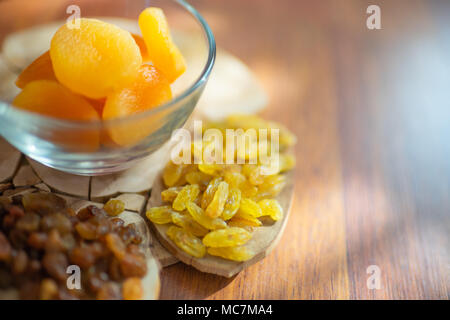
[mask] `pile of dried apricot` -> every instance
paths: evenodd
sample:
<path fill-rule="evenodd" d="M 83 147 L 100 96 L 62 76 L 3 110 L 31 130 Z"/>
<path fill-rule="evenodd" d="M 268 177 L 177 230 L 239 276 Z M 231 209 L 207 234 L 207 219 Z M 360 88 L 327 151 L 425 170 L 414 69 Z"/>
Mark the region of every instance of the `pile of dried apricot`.
<path fill-rule="evenodd" d="M 12 104 L 19 108 L 49 116 L 64 119 L 82 121 L 106 120 L 124 117 L 151 109 L 168 101 L 172 98 L 171 84 L 186 70 L 185 60 L 171 38 L 169 27 L 162 9 L 151 7 L 144 10 L 139 17 L 139 24 L 143 37 L 124 30 L 112 24 L 95 19 L 81 18 L 79 29 L 65 24 L 58 29 L 51 41 L 50 49 L 34 61 L 19 75 L 15 85 L 22 89 Z M 138 132 L 142 127 L 111 127 L 107 129 L 106 146 L 112 142 L 118 145 L 127 145 L 134 144 L 151 132 Z M 96 145 L 89 144 L 90 150 L 98 148 L 100 139 L 104 134 L 98 133 L 98 137 L 87 136 L 86 138 L 97 141 Z"/>
<path fill-rule="evenodd" d="M 172 224 L 167 230 L 167 235 L 175 245 L 193 257 L 201 258 L 208 254 L 236 261 L 245 261 L 251 259 L 255 253 L 246 244 L 252 237 L 253 229 L 263 225 L 265 216 L 275 221 L 282 219 L 283 209 L 275 198 L 282 190 L 286 182 L 285 172 L 292 169 L 296 163 L 294 157 L 286 151 L 295 143 L 295 137 L 285 128 L 276 123 L 266 121 L 256 116 L 237 115 L 228 117 L 223 123 L 209 123 L 207 127 L 221 130 L 232 129 L 279 128 L 280 151 L 278 169 L 270 174 L 263 174 L 261 161 L 257 160 L 255 164 L 235 164 L 207 163 L 176 164 L 170 160 L 163 173 L 163 181 L 167 188 L 161 192 L 161 198 L 165 205 L 151 208 L 146 213 L 147 218 L 155 224 Z M 208 141 L 203 141 L 202 149 L 208 148 Z M 191 160 L 194 160 L 195 146 L 191 150 Z M 251 157 L 259 158 L 257 154 L 247 155 L 247 160 Z M 239 150 L 235 155 L 236 163 L 239 156 Z M 259 143 L 259 138 L 251 143 Z M 272 147 L 269 141 L 268 148 Z"/>

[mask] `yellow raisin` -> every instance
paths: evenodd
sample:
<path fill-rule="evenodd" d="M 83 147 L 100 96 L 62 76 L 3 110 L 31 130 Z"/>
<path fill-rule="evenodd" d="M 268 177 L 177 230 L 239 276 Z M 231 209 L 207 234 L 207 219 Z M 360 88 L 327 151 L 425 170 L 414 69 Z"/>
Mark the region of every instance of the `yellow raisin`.
<path fill-rule="evenodd" d="M 262 216 L 262 211 L 258 204 L 254 201 L 250 199 L 246 198 L 242 198 L 240 204 L 240 206 L 238 210 L 238 215 L 243 216 L 251 216 L 256 218 Z"/>
<path fill-rule="evenodd" d="M 213 230 L 225 228 L 227 227 L 227 225 L 225 221 L 219 218 L 214 218 L 208 217 L 205 213 L 202 208 L 199 207 L 199 206 L 192 202 L 191 202 L 186 205 L 186 206 L 190 214 L 195 221 L 204 227 L 209 230 Z"/>
<path fill-rule="evenodd" d="M 294 168 L 295 164 L 295 157 L 291 154 L 280 154 L 279 159 L 279 172 L 283 172 L 288 171 Z"/>
<path fill-rule="evenodd" d="M 284 187 L 286 183 L 286 179 L 284 175 L 278 174 L 274 175 L 265 176 L 264 181 L 258 188 L 258 192 L 254 195 L 249 197 L 257 201 L 268 198 L 273 198 L 277 196 L 281 191 Z"/>
<path fill-rule="evenodd" d="M 232 228 L 223 229 L 212 231 L 206 235 L 203 239 L 203 244 L 208 247 L 227 247 L 238 246 L 242 245 L 247 242 L 251 238 L 251 234 L 243 228 L 234 227 L 230 227 Z"/>
<path fill-rule="evenodd" d="M 161 195 L 162 201 L 167 202 L 173 202 L 180 191 L 181 191 L 182 187 L 171 187 L 161 192 Z"/>
<path fill-rule="evenodd" d="M 122 213 L 125 209 L 125 205 L 123 201 L 114 199 L 111 199 L 107 201 L 103 208 L 109 216 L 116 216 Z"/>
<path fill-rule="evenodd" d="M 209 231 L 209 230 L 205 228 L 198 223 L 189 215 L 178 213 L 180 212 L 173 211 L 172 214 L 172 222 L 176 225 L 185 229 L 192 234 L 196 236 L 201 237 L 205 236 Z"/>
<path fill-rule="evenodd" d="M 216 176 L 220 174 L 223 168 L 223 166 L 218 164 L 198 164 L 198 169 L 202 172 L 209 175 L 214 176 Z"/>
<path fill-rule="evenodd" d="M 168 237 L 181 249 L 190 255 L 198 258 L 202 258 L 206 253 L 206 248 L 200 239 L 183 229 L 179 227 L 175 226 L 168 227 L 167 233 Z"/>
<path fill-rule="evenodd" d="M 178 194 L 173 202 L 172 206 L 173 208 L 174 209 L 178 211 L 182 211 L 186 209 L 186 204 L 189 202 L 195 201 L 200 191 L 199 186 L 197 185 L 185 185 Z"/>
<path fill-rule="evenodd" d="M 237 222 L 250 226 L 254 227 L 258 227 L 262 225 L 262 222 L 257 218 L 250 215 L 248 215 L 241 213 L 238 209 L 238 211 L 235 215 L 229 222 L 229 224 L 230 226 L 236 223 Z"/>
<path fill-rule="evenodd" d="M 228 183 L 231 188 L 240 188 L 241 185 L 246 182 L 246 178 L 242 173 L 238 172 L 228 171 L 224 173 L 224 181 Z"/>
<path fill-rule="evenodd" d="M 259 185 L 263 183 L 264 181 L 264 177 L 260 172 L 260 167 L 256 165 L 248 164 L 244 164 L 242 170 L 243 174 L 247 177 L 248 181 L 253 185 Z"/>
<path fill-rule="evenodd" d="M 205 211 L 206 215 L 213 218 L 219 217 L 222 213 L 224 209 L 225 204 L 228 197 L 229 191 L 229 187 L 227 183 L 223 181 L 219 183 L 219 184 L 212 200 L 208 206 Z"/>
<path fill-rule="evenodd" d="M 232 188 L 230 191 L 224 207 L 224 210 L 222 214 L 222 218 L 225 220 L 228 220 L 232 218 L 236 213 L 239 208 L 241 199 L 241 192 L 240 190 L 236 188 Z"/>
<path fill-rule="evenodd" d="M 171 161 L 169 161 L 164 170 L 163 175 L 163 180 L 165 184 L 167 187 L 171 187 L 175 185 L 179 181 L 182 176 L 184 168 L 184 166 L 182 165 L 177 165 L 175 164 Z"/>
<path fill-rule="evenodd" d="M 202 190 L 205 190 L 212 178 L 211 176 L 200 171 L 194 171 L 186 174 L 185 177 L 186 181 L 190 184 L 198 184 Z"/>
<path fill-rule="evenodd" d="M 257 187 L 253 185 L 247 180 L 245 180 L 239 187 L 240 191 L 241 189 L 242 196 L 247 198 L 251 198 L 257 195 L 258 193 L 258 187 Z"/>
<path fill-rule="evenodd" d="M 242 228 L 248 231 L 249 232 L 253 232 L 255 227 L 252 222 L 238 217 L 233 217 L 232 219 L 227 222 L 229 227 L 235 227 Z M 259 221 L 258 219 L 254 218 L 255 219 Z"/>
<path fill-rule="evenodd" d="M 221 177 L 218 177 L 211 180 L 202 196 L 201 203 L 201 205 L 202 209 L 206 209 L 212 200 L 217 189 L 222 179 Z"/>
<path fill-rule="evenodd" d="M 264 199 L 258 202 L 258 204 L 262 211 L 262 215 L 265 216 L 270 216 L 275 222 L 283 217 L 283 210 L 281 206 L 276 199 Z"/>
<path fill-rule="evenodd" d="M 246 261 L 252 258 L 255 254 L 252 250 L 248 248 L 243 246 L 238 246 L 240 247 L 234 247 L 212 248 L 214 247 L 208 248 L 208 254 L 215 256 L 218 256 L 228 260 L 239 261 L 239 262 L 244 261 Z"/>
<path fill-rule="evenodd" d="M 154 207 L 147 210 L 146 215 L 147 218 L 154 223 L 159 224 L 164 224 L 172 222 L 172 216 L 171 216 L 173 211 L 170 206 L 161 206 L 159 207 Z"/>

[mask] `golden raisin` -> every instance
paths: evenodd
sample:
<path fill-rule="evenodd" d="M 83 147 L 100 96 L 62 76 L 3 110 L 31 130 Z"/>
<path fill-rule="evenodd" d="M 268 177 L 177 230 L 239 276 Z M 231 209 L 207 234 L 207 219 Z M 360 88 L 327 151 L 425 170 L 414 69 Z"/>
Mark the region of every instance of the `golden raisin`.
<path fill-rule="evenodd" d="M 201 240 L 183 229 L 175 226 L 171 226 L 167 231 L 168 237 L 181 249 L 190 255 L 198 258 L 202 258 L 206 253 L 206 248 L 203 244 Z"/>
<path fill-rule="evenodd" d="M 212 247 L 208 248 L 208 254 L 221 257 L 229 260 L 238 261 L 246 261 L 252 258 L 255 254 L 253 251 L 248 248 L 243 246 L 238 246 L 240 247 L 230 247 L 216 248 Z"/>
<path fill-rule="evenodd" d="M 223 212 L 226 201 L 228 197 L 229 192 L 229 188 L 227 183 L 223 181 L 221 182 L 220 182 L 215 193 L 214 194 L 213 198 L 209 204 L 205 211 L 206 215 L 212 218 L 215 218 L 221 216 L 222 212 Z"/>
<path fill-rule="evenodd" d="M 114 199 L 110 199 L 104 206 L 103 208 L 107 213 L 110 216 L 116 216 L 122 213 L 125 209 L 125 205 L 123 201 Z"/>
<path fill-rule="evenodd" d="M 172 217 L 171 215 L 173 211 L 170 206 L 162 206 L 160 207 L 154 207 L 147 210 L 146 215 L 147 218 L 154 223 L 159 224 L 164 224 L 172 222 Z"/>
<path fill-rule="evenodd" d="M 204 227 L 209 230 L 213 230 L 225 228 L 227 227 L 227 225 L 225 221 L 219 218 L 212 218 L 206 215 L 202 208 L 199 207 L 199 206 L 192 202 L 191 202 L 187 204 L 187 207 L 188 211 L 194 220 L 198 223 Z"/>
<path fill-rule="evenodd" d="M 209 231 L 209 230 L 205 228 L 194 220 L 190 215 L 182 214 L 178 212 L 174 211 L 172 213 L 172 222 L 176 225 L 183 228 L 195 236 L 202 237 L 206 235 Z"/>
<path fill-rule="evenodd" d="M 254 201 L 250 199 L 246 198 L 242 198 L 244 199 L 241 199 L 240 206 L 238 211 L 238 215 L 243 216 L 248 216 L 257 217 L 255 218 L 262 216 L 262 211 L 258 204 Z"/>
<path fill-rule="evenodd" d="M 223 229 L 212 231 L 206 235 L 203 239 L 203 244 L 208 247 L 225 247 L 238 246 L 242 245 L 252 238 L 250 233 L 244 229 L 236 227 L 230 227 L 232 228 Z"/>
<path fill-rule="evenodd" d="M 210 181 L 204 193 L 203 194 L 201 201 L 201 205 L 202 209 L 206 209 L 212 200 L 219 185 L 223 178 L 219 177 Z"/>
<path fill-rule="evenodd" d="M 235 215 L 239 208 L 241 199 L 241 192 L 238 188 L 234 188 L 230 190 L 230 191 L 224 207 L 224 210 L 222 214 L 222 218 L 225 220 L 229 220 L 230 219 Z"/>
<path fill-rule="evenodd" d="M 186 185 L 178 194 L 173 202 L 172 206 L 173 208 L 174 209 L 178 211 L 182 211 L 186 209 L 186 205 L 187 203 L 195 201 L 200 191 L 199 186 L 197 185 Z"/>
<path fill-rule="evenodd" d="M 162 201 L 167 202 L 173 202 L 180 191 L 181 191 L 182 187 L 171 187 L 167 189 L 162 191 L 161 194 Z"/>
<path fill-rule="evenodd" d="M 258 204 L 262 211 L 262 215 L 264 216 L 269 215 L 275 222 L 283 217 L 283 210 L 281 206 L 276 199 L 264 199 L 258 202 Z"/>

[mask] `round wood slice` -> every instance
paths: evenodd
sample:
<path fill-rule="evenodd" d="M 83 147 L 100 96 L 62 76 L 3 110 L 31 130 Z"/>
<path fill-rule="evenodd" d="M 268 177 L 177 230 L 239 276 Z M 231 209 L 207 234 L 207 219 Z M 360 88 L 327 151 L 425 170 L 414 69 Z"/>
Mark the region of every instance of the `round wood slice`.
<path fill-rule="evenodd" d="M 202 258 L 196 258 L 189 255 L 180 249 L 170 240 L 166 234 L 167 229 L 171 224 L 162 225 L 156 224 L 151 225 L 161 243 L 176 257 L 183 262 L 194 267 L 200 271 L 214 274 L 230 278 L 245 268 L 257 262 L 262 259 L 271 252 L 278 242 L 282 234 L 288 220 L 293 196 L 293 179 L 294 175 L 292 171 L 286 174 L 287 180 L 287 184 L 277 198 L 284 211 L 283 219 L 269 225 L 265 225 L 255 228 L 252 234 L 252 238 L 246 245 L 257 253 L 251 260 L 243 262 L 236 262 L 213 256 L 208 254 Z M 147 208 L 164 205 L 161 199 L 161 191 L 164 189 L 162 180 L 160 176 L 153 186 L 152 193 L 148 203 Z"/>

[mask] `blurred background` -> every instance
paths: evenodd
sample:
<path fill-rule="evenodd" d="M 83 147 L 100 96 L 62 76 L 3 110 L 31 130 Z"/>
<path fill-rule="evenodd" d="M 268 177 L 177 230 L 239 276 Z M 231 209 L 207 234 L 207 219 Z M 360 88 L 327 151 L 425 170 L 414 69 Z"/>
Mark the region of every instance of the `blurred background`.
<path fill-rule="evenodd" d="M 190 0 L 205 18 L 214 32 L 218 46 L 238 57 L 251 69 L 267 93 L 270 100 L 263 116 L 283 123 L 297 134 L 299 141 L 296 147 L 297 164 L 294 202 L 289 224 L 279 245 L 269 257 L 230 280 L 203 274 L 181 264 L 164 269 L 162 280 L 162 298 L 286 299 L 291 298 L 320 299 L 448 299 L 450 294 L 449 274 L 450 260 L 450 0 L 397 0 L 393 1 L 339 0 L 304 1 L 292 0 L 275 1 L 265 0 Z M 63 0 L 28 0 L 19 8 L 9 0 L 0 0 L 0 38 L 38 15 L 47 15 L 51 19 L 72 2 Z M 368 5 L 377 4 L 381 10 L 381 30 L 369 30 L 366 25 Z M 367 288 L 367 267 L 377 265 L 381 272 L 381 289 L 375 290 Z M 108 9 L 120 3 L 113 0 L 87 0 L 101 4 L 98 14 L 107 15 Z"/>

